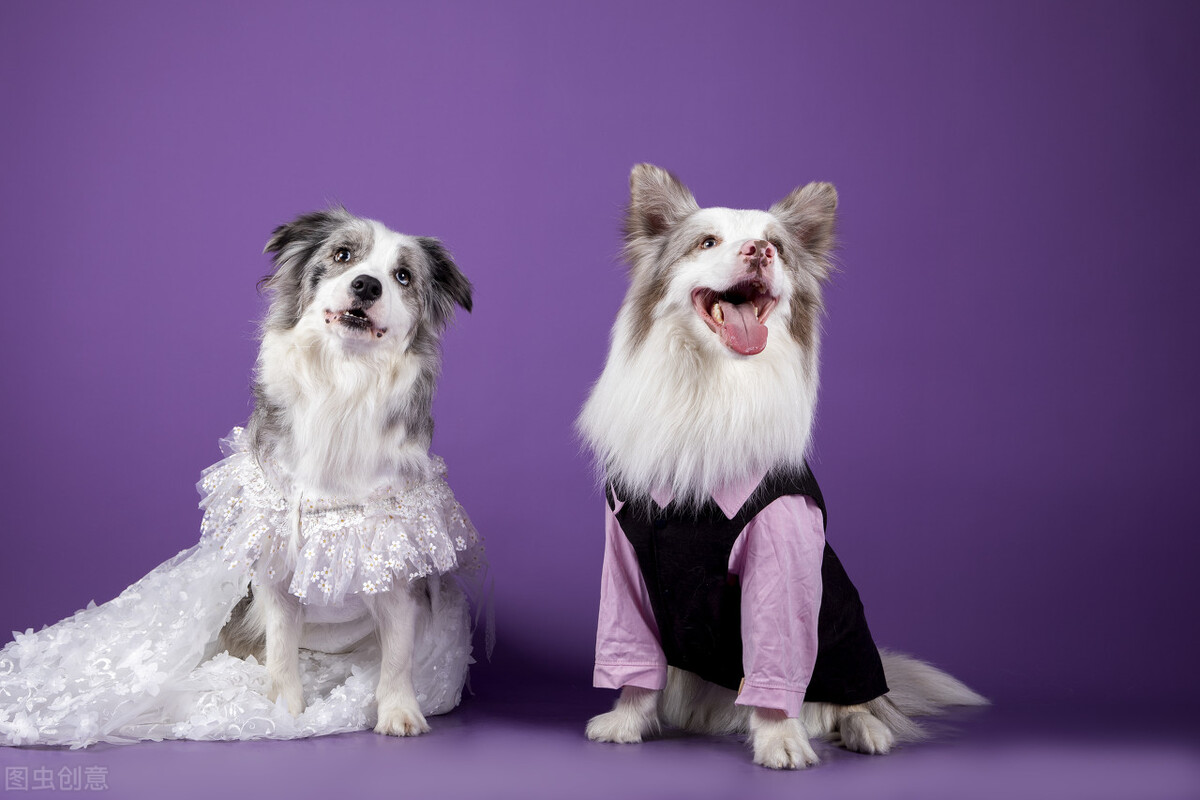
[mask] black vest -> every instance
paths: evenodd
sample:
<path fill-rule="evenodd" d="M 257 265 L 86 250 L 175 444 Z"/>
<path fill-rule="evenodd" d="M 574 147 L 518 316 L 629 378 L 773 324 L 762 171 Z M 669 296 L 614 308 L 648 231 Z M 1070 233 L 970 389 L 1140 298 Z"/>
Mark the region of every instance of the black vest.
<path fill-rule="evenodd" d="M 813 499 L 826 518 L 824 499 L 807 464 L 801 473 L 769 474 L 733 519 L 728 519 L 711 497 L 697 512 L 682 512 L 673 502 L 663 510 L 651 501 L 625 504 L 615 516 L 636 554 L 669 665 L 695 673 L 707 681 L 737 690 L 743 677 L 741 630 L 741 594 L 736 575 L 728 573 L 728 562 L 734 544 L 746 525 L 774 500 L 787 495 L 805 495 Z M 818 622 L 818 656 L 804 700 L 849 705 L 864 703 L 888 692 L 880 657 L 869 631 L 860 597 L 830 546 L 826 542 L 822 559 L 822 594 Z M 612 491 L 606 493 L 610 509 L 615 508 Z"/>

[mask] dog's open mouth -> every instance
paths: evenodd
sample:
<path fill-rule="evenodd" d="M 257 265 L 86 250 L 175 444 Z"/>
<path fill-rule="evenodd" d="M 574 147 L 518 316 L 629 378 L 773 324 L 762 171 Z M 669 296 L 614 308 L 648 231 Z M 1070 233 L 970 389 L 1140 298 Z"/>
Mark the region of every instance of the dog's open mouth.
<path fill-rule="evenodd" d="M 369 315 L 362 308 L 351 308 L 339 311 L 325 310 L 325 317 L 326 324 L 336 322 L 353 332 L 359 332 L 367 334 L 374 334 L 376 338 L 382 338 L 387 329 L 375 327 Z"/>
<path fill-rule="evenodd" d="M 720 292 L 707 288 L 696 289 L 692 295 L 693 304 L 697 312 L 709 328 L 720 336 L 724 345 L 735 352 L 744 355 L 755 355 L 765 349 L 768 332 L 765 322 L 777 303 L 777 298 L 771 295 L 766 286 L 761 280 L 746 280 Z"/>

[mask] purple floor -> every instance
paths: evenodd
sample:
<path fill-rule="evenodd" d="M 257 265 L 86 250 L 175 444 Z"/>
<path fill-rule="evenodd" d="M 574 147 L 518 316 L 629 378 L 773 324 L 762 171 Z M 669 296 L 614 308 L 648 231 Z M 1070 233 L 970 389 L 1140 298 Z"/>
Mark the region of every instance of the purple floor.
<path fill-rule="evenodd" d="M 590 743 L 581 734 L 587 716 L 606 708 L 610 695 L 581 685 L 534 688 L 531 681 L 501 679 L 484 673 L 475 696 L 449 715 L 432 719 L 433 733 L 413 740 L 388 739 L 366 732 L 299 741 L 224 743 L 169 742 L 97 747 L 75 752 L 47 749 L 0 749 L 6 782 L 3 797 L 27 795 L 12 782 L 24 776 L 31 795 L 35 786 L 53 784 L 55 791 L 38 790 L 40 796 L 78 794 L 87 768 L 93 781 L 107 785 L 108 796 L 122 798 L 307 797 L 554 798 L 947 798 L 1100 798 L 1150 800 L 1200 797 L 1200 733 L 1182 714 L 1172 721 L 1119 712 L 1108 716 L 1067 710 L 1020 709 L 1004 705 L 957 715 L 938 723 L 934 740 L 902 748 L 887 757 L 862 756 L 819 743 L 820 765 L 803 773 L 777 773 L 752 766 L 745 744 L 732 738 L 697 737 L 672 734 L 636 747 Z"/>

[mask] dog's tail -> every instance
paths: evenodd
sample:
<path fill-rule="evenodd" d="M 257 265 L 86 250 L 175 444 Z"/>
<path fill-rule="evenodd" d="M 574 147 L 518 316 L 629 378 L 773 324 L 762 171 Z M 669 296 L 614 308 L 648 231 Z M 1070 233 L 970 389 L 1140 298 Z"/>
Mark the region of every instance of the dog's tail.
<path fill-rule="evenodd" d="M 912 718 L 939 715 L 951 707 L 988 705 L 989 701 L 952 676 L 923 661 L 903 654 L 880 650 L 889 690 L 887 694 L 866 704 L 868 712 L 889 727 L 900 741 L 918 741 L 927 737 L 927 732 Z"/>
<path fill-rule="evenodd" d="M 898 741 L 918 741 L 927 738 L 926 730 L 913 718 L 941 714 L 950 707 L 988 705 L 987 700 L 953 677 L 927 663 L 903 654 L 880 650 L 889 692 L 861 706 L 842 706 L 825 703 L 805 703 L 802 714 L 806 729 L 811 736 L 826 737 L 838 733 L 847 717 L 861 718 L 864 711 L 886 725 Z M 670 667 L 666 689 L 661 696 L 659 710 L 663 721 L 669 725 L 700 733 L 719 734 L 747 732 L 749 723 L 749 708 L 735 705 L 736 693 L 705 681 L 691 673 Z"/>
<path fill-rule="evenodd" d="M 909 716 L 923 716 L 936 715 L 953 706 L 986 706 L 989 701 L 950 675 L 921 660 L 902 654 L 881 650 L 880 652 L 889 689 L 887 696 L 899 711 Z"/>

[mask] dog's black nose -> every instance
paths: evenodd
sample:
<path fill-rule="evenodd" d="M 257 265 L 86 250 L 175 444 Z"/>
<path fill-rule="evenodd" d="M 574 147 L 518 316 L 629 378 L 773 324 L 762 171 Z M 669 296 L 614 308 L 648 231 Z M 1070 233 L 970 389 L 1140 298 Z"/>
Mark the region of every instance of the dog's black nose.
<path fill-rule="evenodd" d="M 383 291 L 382 283 L 377 279 L 368 275 L 359 275 L 351 282 L 351 291 L 353 295 L 365 304 L 369 304 L 379 299 Z"/>

